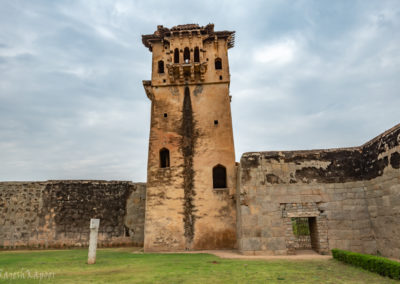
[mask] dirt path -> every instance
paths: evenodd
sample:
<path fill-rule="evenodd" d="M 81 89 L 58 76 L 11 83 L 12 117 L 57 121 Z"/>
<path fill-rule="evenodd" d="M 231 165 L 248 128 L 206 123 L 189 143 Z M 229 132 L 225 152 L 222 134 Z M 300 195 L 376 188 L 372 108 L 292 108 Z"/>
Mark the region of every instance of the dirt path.
<path fill-rule="evenodd" d="M 248 255 L 243 255 L 234 250 L 204 250 L 200 251 L 192 251 L 178 252 L 181 253 L 206 253 L 215 255 L 221 258 L 232 259 L 236 259 L 259 260 L 317 260 L 330 259 L 333 257 L 330 255 L 321 255 L 313 251 L 309 250 L 302 251 L 298 251 L 296 255 L 281 255 L 277 256 L 271 255 L 254 255 L 256 256 Z"/>
<path fill-rule="evenodd" d="M 197 251 L 189 251 L 167 252 L 161 252 L 164 253 L 188 253 L 192 254 L 201 253 L 205 253 L 212 254 L 221 258 L 230 259 L 235 259 L 258 260 L 311 260 L 315 259 L 319 260 L 326 259 L 330 259 L 333 257 L 329 255 L 321 255 L 312 250 L 298 251 L 296 255 L 281 255 L 277 256 L 269 255 L 258 255 L 254 256 L 250 255 L 243 255 L 239 253 L 235 250 L 201 250 Z M 0 253 L 27 253 L 49 251 L 61 251 L 64 249 L 49 249 L 43 250 L 4 250 L 0 251 Z M 112 250 L 125 251 L 135 253 L 143 253 L 143 248 L 135 248 L 132 251 L 132 247 L 122 247 L 120 248 L 100 248 L 97 250 Z"/>
<path fill-rule="evenodd" d="M 329 259 L 333 258 L 329 255 L 321 255 L 315 252 L 302 251 L 295 255 L 281 255 L 277 256 L 271 255 L 260 255 L 252 256 L 239 254 L 238 252 L 234 251 L 211 251 L 209 252 L 221 258 L 236 259 L 247 259 L 252 260 L 250 259 L 259 260 L 257 259 L 266 260 L 277 260 L 281 259 L 288 260 L 306 260 L 319 259 L 317 260 L 325 259 Z"/>

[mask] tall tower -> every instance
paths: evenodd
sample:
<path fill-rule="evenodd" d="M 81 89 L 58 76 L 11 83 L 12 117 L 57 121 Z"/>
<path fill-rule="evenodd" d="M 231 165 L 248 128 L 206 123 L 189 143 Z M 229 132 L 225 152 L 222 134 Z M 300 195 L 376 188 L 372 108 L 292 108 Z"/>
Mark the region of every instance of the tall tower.
<path fill-rule="evenodd" d="M 170 251 L 232 248 L 236 247 L 236 214 L 235 207 L 236 171 L 229 92 L 230 78 L 228 59 L 228 49 L 234 46 L 234 31 L 214 31 L 213 23 L 203 27 L 196 24 L 177 25 L 170 29 L 159 25 L 153 34 L 141 36 L 143 43 L 152 53 L 152 80 L 143 82 L 146 93 L 151 102 L 151 124 L 149 144 L 147 182 L 147 189 L 144 251 Z"/>

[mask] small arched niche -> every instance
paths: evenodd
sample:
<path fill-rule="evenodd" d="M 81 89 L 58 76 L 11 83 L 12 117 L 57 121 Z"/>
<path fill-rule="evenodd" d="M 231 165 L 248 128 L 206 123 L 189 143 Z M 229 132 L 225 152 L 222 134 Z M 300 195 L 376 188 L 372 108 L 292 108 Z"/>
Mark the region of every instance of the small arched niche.
<path fill-rule="evenodd" d="M 184 52 L 184 63 L 189 63 L 190 61 L 190 51 L 188 47 L 185 47 Z"/>
<path fill-rule="evenodd" d="M 195 47 L 194 52 L 194 62 L 196 62 L 196 63 L 200 62 L 200 56 L 199 47 Z"/>
<path fill-rule="evenodd" d="M 216 58 L 215 61 L 215 69 L 217 70 L 221 70 L 222 68 L 222 62 L 221 58 Z"/>
<path fill-rule="evenodd" d="M 216 189 L 223 188 L 227 188 L 227 178 L 226 169 L 223 165 L 219 164 L 215 166 L 212 171 L 213 181 L 213 188 Z"/>
<path fill-rule="evenodd" d="M 174 53 L 174 63 L 179 63 L 179 49 L 177 48 L 175 48 Z"/>

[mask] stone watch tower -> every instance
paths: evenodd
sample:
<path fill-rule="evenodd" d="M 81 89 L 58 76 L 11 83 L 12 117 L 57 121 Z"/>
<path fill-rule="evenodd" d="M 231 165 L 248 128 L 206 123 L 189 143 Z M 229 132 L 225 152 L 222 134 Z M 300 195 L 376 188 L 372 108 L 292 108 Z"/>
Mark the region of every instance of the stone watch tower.
<path fill-rule="evenodd" d="M 143 82 L 146 93 L 151 102 L 151 124 L 149 144 L 144 249 L 148 251 L 169 251 L 234 248 L 236 244 L 236 215 L 235 206 L 236 170 L 229 93 L 230 77 L 228 59 L 228 49 L 234 46 L 234 31 L 214 31 L 213 23 L 203 27 L 196 24 L 177 25 L 170 29 L 159 25 L 153 34 L 141 36 L 143 43 L 152 53 L 152 80 Z"/>

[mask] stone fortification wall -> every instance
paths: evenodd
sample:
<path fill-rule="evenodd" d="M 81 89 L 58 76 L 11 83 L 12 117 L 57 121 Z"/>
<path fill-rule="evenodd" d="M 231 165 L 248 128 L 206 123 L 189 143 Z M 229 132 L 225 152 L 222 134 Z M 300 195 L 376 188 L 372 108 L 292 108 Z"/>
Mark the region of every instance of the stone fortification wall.
<path fill-rule="evenodd" d="M 99 246 L 128 245 L 142 245 L 144 236 L 144 213 L 146 192 L 146 186 L 142 183 L 135 183 L 124 181 L 48 181 L 44 182 L 0 182 L 0 247 L 5 248 L 28 247 L 59 247 L 82 246 L 88 246 L 90 218 L 100 218 L 99 241 Z"/>
<path fill-rule="evenodd" d="M 365 152 L 376 154 L 369 156 L 367 168 L 372 168 L 374 163 L 380 163 L 381 165 L 378 170 L 378 176 L 373 178 L 368 179 L 365 183 L 367 204 L 374 238 L 376 241 L 377 254 L 400 259 L 400 145 L 400 126 L 398 125 L 363 146 Z"/>
<path fill-rule="evenodd" d="M 339 149 L 283 152 L 261 152 L 247 153 L 242 156 L 238 173 L 237 202 L 238 221 L 237 225 L 239 250 L 247 254 L 280 254 L 295 253 L 296 239 L 293 234 L 291 218 L 302 217 L 309 217 L 313 248 L 321 253 L 329 253 L 330 248 L 338 248 L 367 253 L 380 253 L 384 255 L 393 256 L 400 247 L 399 238 L 400 183 L 399 158 L 400 124 L 360 147 Z"/>

